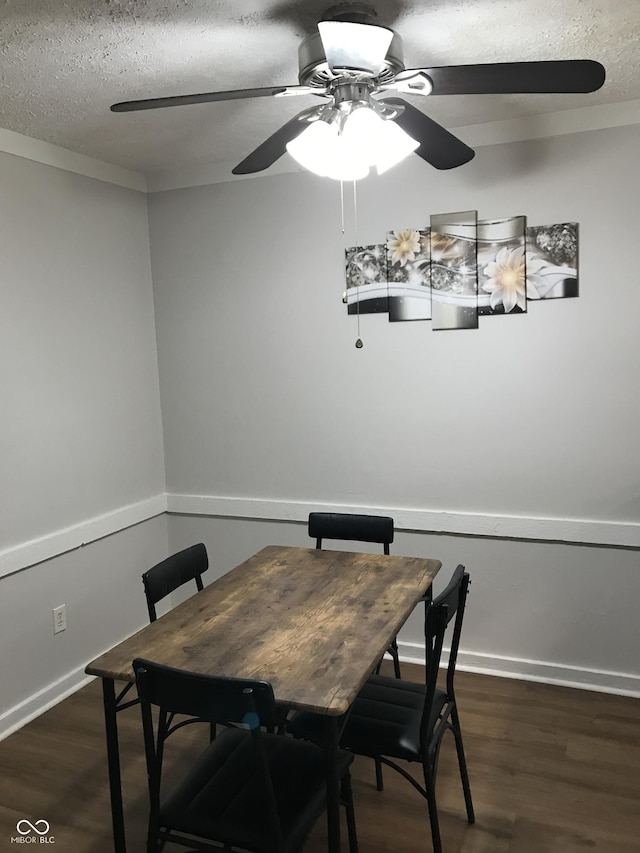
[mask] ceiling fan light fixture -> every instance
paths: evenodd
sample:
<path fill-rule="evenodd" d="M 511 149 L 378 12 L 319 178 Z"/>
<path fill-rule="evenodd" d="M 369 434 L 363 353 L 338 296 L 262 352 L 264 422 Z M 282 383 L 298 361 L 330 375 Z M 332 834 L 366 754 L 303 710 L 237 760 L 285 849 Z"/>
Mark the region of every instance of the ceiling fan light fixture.
<path fill-rule="evenodd" d="M 311 123 L 295 138 L 286 144 L 287 151 L 302 167 L 320 176 L 326 176 L 327 152 L 335 145 L 338 134 L 337 128 L 329 122 L 319 120 Z"/>
<path fill-rule="evenodd" d="M 321 177 L 327 177 L 337 180 L 359 180 L 368 174 L 369 166 L 364 159 L 358 156 L 358 152 L 345 142 L 339 132 L 339 122 L 319 120 L 310 124 L 295 138 L 286 145 L 288 153 L 304 168 Z"/>
<path fill-rule="evenodd" d="M 333 72 L 340 71 L 357 71 L 376 76 L 381 72 L 394 34 L 390 29 L 372 24 L 328 20 L 319 22 L 318 28 L 329 69 Z"/>
<path fill-rule="evenodd" d="M 333 160 L 327 167 L 325 176 L 334 180 L 347 181 L 356 181 L 366 177 L 369 173 L 369 166 L 363 161 L 354 156 L 350 150 L 345 150 L 339 139 L 335 151 L 335 156 Z"/>
<path fill-rule="evenodd" d="M 393 121 L 384 119 L 371 107 L 365 104 L 356 104 L 345 117 L 334 110 L 329 117 L 313 121 L 295 138 L 286 145 L 288 153 L 305 169 L 319 176 L 346 181 L 358 180 L 367 176 L 371 167 L 375 167 L 378 174 L 382 174 L 405 158 L 419 147 L 419 143 Z"/>
<path fill-rule="evenodd" d="M 413 138 L 397 124 L 392 120 L 383 121 L 378 143 L 378 152 L 375 164 L 377 172 L 380 175 L 403 160 L 417 149 L 421 143 Z"/>
<path fill-rule="evenodd" d="M 372 108 L 365 105 L 355 105 L 345 120 L 341 135 L 345 145 L 349 146 L 356 156 L 367 162 L 369 166 L 375 166 L 379 175 L 404 159 L 416 150 L 420 143 L 414 139 L 392 120 L 383 118 Z"/>
<path fill-rule="evenodd" d="M 383 119 L 371 108 L 365 105 L 354 105 L 344 121 L 341 133 L 342 141 L 355 152 L 369 165 L 373 165 L 377 159 L 378 143 L 384 123 Z"/>

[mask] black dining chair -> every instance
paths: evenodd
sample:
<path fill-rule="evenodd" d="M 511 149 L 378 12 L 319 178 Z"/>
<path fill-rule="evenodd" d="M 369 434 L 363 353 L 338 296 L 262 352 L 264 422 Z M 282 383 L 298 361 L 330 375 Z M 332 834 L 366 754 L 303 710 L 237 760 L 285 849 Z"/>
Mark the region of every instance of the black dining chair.
<path fill-rule="evenodd" d="M 265 681 L 226 678 L 190 673 L 137 658 L 133 663 L 141 705 L 150 805 L 146 853 L 158 853 L 168 841 L 193 850 L 228 850 L 239 848 L 256 853 L 293 853 L 301 850 L 309 833 L 326 808 L 326 760 L 319 746 L 262 731 L 276 724 L 276 709 L 272 685 Z M 191 720 L 172 725 L 174 714 L 183 714 L 212 723 L 232 721 L 236 727 L 224 729 L 208 747 L 191 761 L 185 775 L 161 794 L 163 758 L 167 739 Z M 341 783 L 341 795 L 346 808 L 350 852 L 358 853 L 350 775 L 353 754 L 340 749 L 337 760 Z"/>
<path fill-rule="evenodd" d="M 324 539 L 375 543 L 382 544 L 384 554 L 389 555 L 390 551 L 390 546 L 394 538 L 394 521 L 392 517 L 358 514 L 342 513 L 310 512 L 308 519 L 308 535 L 316 540 L 316 549 L 321 549 Z M 401 678 L 401 673 L 397 639 L 394 637 L 387 651 L 393 662 L 395 678 Z"/>
<path fill-rule="evenodd" d="M 199 543 L 170 556 L 143 573 L 142 578 L 150 622 L 155 622 L 157 618 L 155 606 L 160 601 L 183 584 L 193 580 L 199 592 L 203 589 L 202 575 L 208 568 L 208 557 L 205 544 Z M 133 688 L 133 684 L 128 682 L 115 699 L 116 711 L 121 711 L 138 704 L 138 698 L 124 700 Z M 211 735 L 215 737 L 215 730 L 211 729 Z"/>
<path fill-rule="evenodd" d="M 444 735 L 450 730 L 455 741 L 468 822 L 473 825 L 475 818 L 454 686 L 455 669 L 470 576 L 460 564 L 445 589 L 431 601 L 425 599 L 425 684 L 371 674 L 354 702 L 340 741 L 342 747 L 375 760 L 378 791 L 383 789 L 381 764 L 390 766 L 411 783 L 427 800 L 434 853 L 442 853 L 435 787 L 438 757 Z M 317 719 L 312 714 L 297 712 L 288 723 L 289 731 L 296 737 L 302 737 L 318 742 L 321 735 Z M 444 689 L 439 689 L 437 683 L 443 639 L 452 624 L 449 658 Z M 418 763 L 422 766 L 424 785 L 400 765 L 397 760 Z"/>
<path fill-rule="evenodd" d="M 156 621 L 157 616 L 155 605 L 171 593 L 187 582 L 194 581 L 198 591 L 202 591 L 203 587 L 202 575 L 209 567 L 207 551 L 203 542 L 191 546 L 172 555 L 148 570 L 141 576 L 146 597 L 150 623 Z"/>

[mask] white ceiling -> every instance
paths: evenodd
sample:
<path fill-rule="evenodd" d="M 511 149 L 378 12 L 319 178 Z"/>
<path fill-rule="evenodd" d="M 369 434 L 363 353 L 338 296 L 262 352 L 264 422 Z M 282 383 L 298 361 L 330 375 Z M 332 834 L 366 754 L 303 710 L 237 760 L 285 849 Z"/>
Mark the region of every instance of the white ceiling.
<path fill-rule="evenodd" d="M 0 0 L 0 127 L 145 174 L 237 162 L 301 109 L 318 101 L 312 98 L 256 99 L 120 114 L 111 113 L 108 106 L 117 101 L 198 92 L 297 83 L 297 45 L 335 0 L 267 1 L 257 5 L 255 0 Z M 433 0 L 423 3 L 400 0 L 372 0 L 382 24 L 392 26 L 403 38 L 406 67 L 520 60 L 593 59 L 603 62 L 608 76 L 603 88 L 596 93 L 576 95 L 469 96 L 411 97 L 412 102 L 449 129 L 509 118 L 640 99 L 640 0 Z"/>

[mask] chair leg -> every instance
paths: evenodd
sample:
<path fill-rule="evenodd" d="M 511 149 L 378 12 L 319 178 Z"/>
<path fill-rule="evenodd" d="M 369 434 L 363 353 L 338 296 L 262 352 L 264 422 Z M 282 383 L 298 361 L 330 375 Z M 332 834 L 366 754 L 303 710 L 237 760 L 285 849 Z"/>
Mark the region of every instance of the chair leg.
<path fill-rule="evenodd" d="M 435 790 L 435 779 L 427 761 L 423 761 L 423 766 L 425 785 L 425 789 L 430 822 L 433 848 L 434 853 L 442 853 L 442 848 Z"/>
<path fill-rule="evenodd" d="M 159 849 L 159 842 L 152 833 L 150 829 L 147 836 L 147 842 L 146 849 L 147 853 L 158 853 Z"/>
<path fill-rule="evenodd" d="M 383 786 L 382 763 L 379 758 L 376 757 L 374 760 L 375 764 L 376 784 L 377 791 L 383 791 Z"/>
<path fill-rule="evenodd" d="M 397 640 L 394 638 L 389 649 L 390 655 L 391 653 L 393 659 L 394 673 L 395 678 L 400 679 L 401 677 L 399 654 Z"/>
<path fill-rule="evenodd" d="M 468 820 L 469 824 L 475 823 L 475 817 L 465 756 L 461 730 L 456 706 L 454 705 L 451 716 L 452 730 L 455 740 L 459 766 L 463 790 Z"/>
<path fill-rule="evenodd" d="M 341 781 L 341 795 L 345 805 L 346 811 L 347 827 L 350 853 L 358 853 L 358 844 L 356 828 L 355 815 L 350 773 L 348 769 Z"/>

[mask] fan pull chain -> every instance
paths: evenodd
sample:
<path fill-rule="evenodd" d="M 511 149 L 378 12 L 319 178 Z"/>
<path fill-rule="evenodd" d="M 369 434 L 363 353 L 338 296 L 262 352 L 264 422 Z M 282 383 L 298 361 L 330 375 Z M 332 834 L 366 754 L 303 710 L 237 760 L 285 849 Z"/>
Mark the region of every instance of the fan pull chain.
<path fill-rule="evenodd" d="M 354 220 L 354 238 L 355 246 L 358 247 L 358 223 L 357 200 L 357 184 L 355 180 L 353 182 L 353 198 Z M 359 349 L 363 348 L 363 342 L 360 336 L 360 312 L 359 285 L 356 288 L 356 304 L 357 326 L 357 332 L 358 336 L 355 343 L 355 347 Z"/>
<path fill-rule="evenodd" d="M 347 248 L 345 232 L 345 211 L 344 188 L 343 180 L 340 178 L 340 197 L 341 219 L 342 242 L 344 253 L 346 259 L 346 250 Z M 345 281 L 345 288 L 342 299 L 343 303 L 348 306 L 348 287 Z"/>

